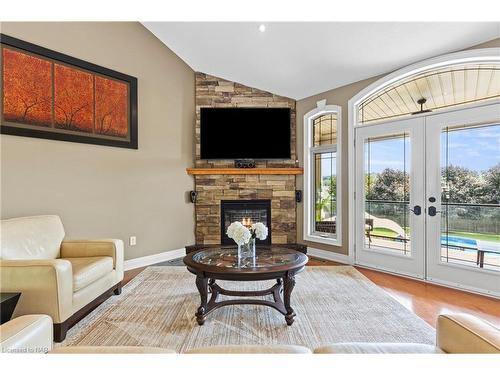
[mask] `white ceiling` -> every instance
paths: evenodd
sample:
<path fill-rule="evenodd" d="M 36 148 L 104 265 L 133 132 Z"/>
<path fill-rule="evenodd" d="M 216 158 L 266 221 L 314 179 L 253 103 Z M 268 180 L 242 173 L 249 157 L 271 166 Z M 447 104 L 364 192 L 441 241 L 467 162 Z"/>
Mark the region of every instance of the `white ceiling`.
<path fill-rule="evenodd" d="M 260 23 L 206 22 L 143 22 L 145 26 L 189 65 L 192 69 L 292 98 L 299 99 L 354 82 L 391 71 L 420 60 L 461 49 L 500 37 L 500 22 L 480 23 L 463 22 L 457 23 L 435 22 L 402 23 L 390 22 L 343 22 L 320 23 L 290 22 L 266 22 L 266 32 L 262 33 L 258 30 Z"/>

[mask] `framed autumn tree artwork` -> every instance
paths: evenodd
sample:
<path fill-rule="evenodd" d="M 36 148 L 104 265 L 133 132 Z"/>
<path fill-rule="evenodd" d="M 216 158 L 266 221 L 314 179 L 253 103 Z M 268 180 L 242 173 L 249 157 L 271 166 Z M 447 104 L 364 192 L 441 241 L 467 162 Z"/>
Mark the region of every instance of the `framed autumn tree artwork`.
<path fill-rule="evenodd" d="M 0 76 L 0 93 L 1 134 L 15 135 L 138 149 L 137 125 L 137 79 L 133 77 L 2 34 L 0 34 L 1 63 Z"/>

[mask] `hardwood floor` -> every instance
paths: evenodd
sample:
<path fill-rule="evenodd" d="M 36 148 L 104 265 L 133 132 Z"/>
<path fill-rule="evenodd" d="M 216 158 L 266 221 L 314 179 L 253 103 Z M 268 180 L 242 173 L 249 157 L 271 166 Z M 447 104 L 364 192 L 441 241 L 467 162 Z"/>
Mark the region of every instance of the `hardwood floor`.
<path fill-rule="evenodd" d="M 500 327 L 500 301 L 496 299 L 441 286 L 431 284 L 416 280 L 388 274 L 373 270 L 356 267 L 358 270 L 376 284 L 381 287 L 402 304 L 433 326 L 435 326 L 438 315 L 444 313 L 468 313 L 482 318 L 499 327 Z"/>
<path fill-rule="evenodd" d="M 420 281 L 359 267 L 354 267 L 360 272 L 376 284 L 382 288 L 403 305 L 434 327 L 439 314 L 446 313 L 468 313 L 482 318 L 495 325 L 500 327 L 500 301 L 496 299 L 435 285 L 430 284 Z M 314 258 L 310 258 L 307 266 L 334 266 L 342 264 L 331 261 Z M 128 282 L 146 268 L 146 267 L 125 271 L 124 284 Z"/>

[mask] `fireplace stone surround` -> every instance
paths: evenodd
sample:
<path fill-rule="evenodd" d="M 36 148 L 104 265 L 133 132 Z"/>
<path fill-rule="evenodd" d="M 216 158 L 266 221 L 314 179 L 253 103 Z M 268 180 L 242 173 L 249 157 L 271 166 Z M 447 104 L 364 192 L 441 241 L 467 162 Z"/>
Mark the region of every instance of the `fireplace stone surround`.
<path fill-rule="evenodd" d="M 234 200 L 269 200 L 271 205 L 271 240 L 273 244 L 296 244 L 296 203 L 295 199 L 296 179 L 295 174 L 226 174 L 215 171 L 220 168 L 233 168 L 234 160 L 201 160 L 200 155 L 200 108 L 205 107 L 290 107 L 291 115 L 291 158 L 287 160 L 257 160 L 256 169 L 294 168 L 298 166 L 296 160 L 296 135 L 295 100 L 199 72 L 196 75 L 195 94 L 196 107 L 195 120 L 195 152 L 194 165 L 195 169 L 203 168 L 214 169 L 214 173 L 194 175 L 194 189 L 197 193 L 197 199 L 195 205 L 195 233 L 196 245 L 214 245 L 221 244 L 221 201 Z M 228 134 L 229 140 L 232 134 Z"/>
<path fill-rule="evenodd" d="M 222 223 L 221 214 L 221 201 L 238 200 L 269 200 L 271 209 L 270 228 L 271 239 L 273 244 L 290 244 L 296 242 L 296 224 L 295 175 L 222 175 L 204 175 L 194 176 L 197 195 L 195 206 L 196 225 L 195 236 L 197 244 L 221 244 L 222 232 L 221 227 Z"/>

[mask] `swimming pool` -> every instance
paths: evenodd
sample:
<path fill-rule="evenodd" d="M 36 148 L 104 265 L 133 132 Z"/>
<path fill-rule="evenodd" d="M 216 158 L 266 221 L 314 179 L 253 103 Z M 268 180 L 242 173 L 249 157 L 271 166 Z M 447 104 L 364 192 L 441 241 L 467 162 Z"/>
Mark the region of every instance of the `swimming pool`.
<path fill-rule="evenodd" d="M 444 245 L 463 248 L 467 248 L 476 250 L 477 248 L 477 244 L 476 240 L 472 239 L 455 236 L 448 236 L 444 235 L 442 236 L 441 237 L 441 244 Z"/>
<path fill-rule="evenodd" d="M 474 239 L 467 238 L 456 236 L 451 236 L 441 235 L 441 245 L 447 247 L 445 246 L 457 248 L 462 250 L 465 252 L 477 252 L 478 248 L 478 242 Z M 490 242 L 482 241 L 484 246 L 487 242 L 489 246 L 493 245 L 495 249 L 496 248 L 500 247 L 500 244 L 494 242 Z M 491 256 L 500 256 L 500 255 L 497 251 L 493 252 L 487 251 Z"/>

